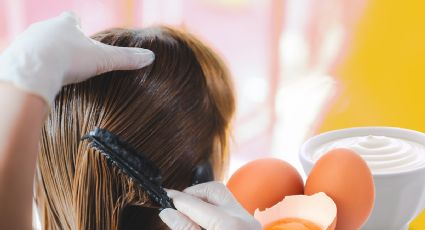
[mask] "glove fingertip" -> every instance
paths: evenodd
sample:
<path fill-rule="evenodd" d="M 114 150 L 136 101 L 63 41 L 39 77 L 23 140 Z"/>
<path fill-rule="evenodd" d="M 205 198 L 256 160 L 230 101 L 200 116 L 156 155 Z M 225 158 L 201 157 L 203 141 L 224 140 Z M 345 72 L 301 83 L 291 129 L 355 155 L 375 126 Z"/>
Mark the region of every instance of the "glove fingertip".
<path fill-rule="evenodd" d="M 171 208 L 167 208 L 163 210 L 159 213 L 159 215 L 160 219 L 168 226 L 172 225 L 174 220 L 176 217 L 176 215 Z"/>
<path fill-rule="evenodd" d="M 171 208 L 165 208 L 167 209 L 163 209 L 159 214 L 159 217 L 162 219 L 166 219 L 173 215 L 173 214 L 175 210 Z"/>
<path fill-rule="evenodd" d="M 111 60 L 108 66 L 105 66 L 104 72 L 115 70 L 129 70 L 140 69 L 149 65 L 155 60 L 155 55 L 152 51 L 145 49 L 129 47 L 117 47 L 105 45 L 101 44 L 100 47 L 106 51 L 106 55 L 108 55 Z M 105 60 L 103 57 L 98 60 Z"/>
<path fill-rule="evenodd" d="M 170 228 L 174 230 L 200 230 L 200 227 L 195 223 L 183 214 L 178 211 L 174 209 L 169 208 L 165 208 L 167 209 L 162 210 L 159 214 L 160 219 Z"/>
<path fill-rule="evenodd" d="M 175 190 L 169 189 L 165 189 L 166 193 L 167 191 L 167 196 L 171 198 L 174 198 L 179 195 L 180 192 Z"/>
<path fill-rule="evenodd" d="M 140 55 L 140 60 L 141 58 L 139 65 L 140 68 L 144 67 L 148 65 L 152 64 L 155 59 L 155 54 L 151 51 L 148 52 L 137 54 Z"/>
<path fill-rule="evenodd" d="M 68 20 L 73 23 L 79 27 L 81 26 L 81 21 L 79 17 L 72 11 L 65 11 L 59 16 L 63 19 L 66 20 Z"/>

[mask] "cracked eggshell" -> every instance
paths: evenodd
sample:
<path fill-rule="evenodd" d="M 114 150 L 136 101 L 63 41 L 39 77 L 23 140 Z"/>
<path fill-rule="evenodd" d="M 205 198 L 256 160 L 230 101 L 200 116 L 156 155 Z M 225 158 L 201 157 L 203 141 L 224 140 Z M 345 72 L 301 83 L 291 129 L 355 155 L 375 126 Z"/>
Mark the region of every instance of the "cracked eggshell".
<path fill-rule="evenodd" d="M 256 210 L 254 216 L 262 225 L 264 230 L 323 230 L 321 229 L 330 230 L 334 230 L 337 220 L 337 209 L 333 200 L 324 193 L 321 192 L 310 196 L 304 195 L 298 195 L 288 196 L 280 202 L 275 205 L 274 206 L 263 211 Z"/>

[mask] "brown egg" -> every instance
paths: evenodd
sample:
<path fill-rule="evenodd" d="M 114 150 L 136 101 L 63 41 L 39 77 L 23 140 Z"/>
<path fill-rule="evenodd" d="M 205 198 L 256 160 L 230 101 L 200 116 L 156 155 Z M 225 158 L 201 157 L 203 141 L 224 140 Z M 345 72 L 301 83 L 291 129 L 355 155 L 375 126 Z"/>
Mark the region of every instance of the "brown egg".
<path fill-rule="evenodd" d="M 336 230 L 357 230 L 364 224 L 371 212 L 373 207 L 375 193 L 373 179 L 370 171 L 365 161 L 359 155 L 352 151 L 347 149 L 334 149 L 327 153 L 317 161 L 309 175 L 305 187 L 305 195 L 311 195 L 319 192 L 323 192 L 333 199 L 337 207 L 337 221 Z"/>
<path fill-rule="evenodd" d="M 227 184 L 228 187 L 236 198 L 249 213 L 253 214 L 256 209 L 264 210 L 265 208 L 269 208 L 281 201 L 285 196 L 303 194 L 303 180 L 295 168 L 286 162 L 278 159 L 270 158 L 263 159 L 260 159 L 250 162 L 239 169 L 232 175 Z"/>

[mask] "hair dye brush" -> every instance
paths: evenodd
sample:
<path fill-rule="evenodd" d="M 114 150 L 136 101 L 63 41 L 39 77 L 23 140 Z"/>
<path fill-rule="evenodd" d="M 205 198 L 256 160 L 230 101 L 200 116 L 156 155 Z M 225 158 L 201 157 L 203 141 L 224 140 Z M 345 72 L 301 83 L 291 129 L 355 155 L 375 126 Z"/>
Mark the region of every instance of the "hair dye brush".
<path fill-rule="evenodd" d="M 90 146 L 101 152 L 110 162 L 118 167 L 126 174 L 134 180 L 148 195 L 151 201 L 158 204 L 161 210 L 167 208 L 171 208 L 176 209 L 172 201 L 167 195 L 166 191 L 162 188 L 162 177 L 158 168 L 140 153 L 135 150 L 128 144 L 121 140 L 115 135 L 104 129 L 96 128 L 82 137 L 82 140 L 87 140 L 90 142 Z"/>

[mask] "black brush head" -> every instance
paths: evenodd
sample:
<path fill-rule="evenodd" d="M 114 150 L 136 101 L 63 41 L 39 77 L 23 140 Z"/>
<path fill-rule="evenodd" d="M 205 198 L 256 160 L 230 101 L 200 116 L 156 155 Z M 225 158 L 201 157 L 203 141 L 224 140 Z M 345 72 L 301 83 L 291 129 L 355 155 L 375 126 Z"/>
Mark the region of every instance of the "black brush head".
<path fill-rule="evenodd" d="M 128 144 L 118 138 L 119 137 L 104 129 L 96 128 L 82 137 L 82 140 L 88 140 L 91 147 L 96 149 L 102 153 L 110 162 L 118 167 L 126 174 L 132 178 L 148 195 L 151 201 L 152 201 L 162 207 L 160 209 L 171 208 L 175 209 L 173 202 L 167 195 L 166 191 L 162 188 L 162 178 L 159 170 L 150 160 L 143 156 L 143 154 L 138 152 Z"/>

